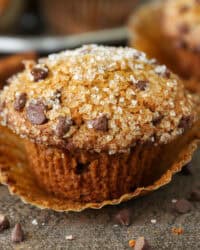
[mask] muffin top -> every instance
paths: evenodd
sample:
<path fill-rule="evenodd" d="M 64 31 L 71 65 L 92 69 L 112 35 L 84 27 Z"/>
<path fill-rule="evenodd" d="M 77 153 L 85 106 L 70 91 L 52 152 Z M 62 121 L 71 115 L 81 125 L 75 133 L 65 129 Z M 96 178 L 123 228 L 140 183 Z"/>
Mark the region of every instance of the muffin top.
<path fill-rule="evenodd" d="M 163 19 L 163 32 L 172 37 L 177 39 L 176 45 L 177 45 L 183 48 L 193 50 L 191 51 L 200 53 L 200 0 L 166 0 L 164 3 L 162 15 Z"/>
<path fill-rule="evenodd" d="M 0 96 L 1 108 L 1 124 L 9 127 L 20 136 L 28 138 L 38 143 L 57 146 L 72 150 L 78 149 L 98 152 L 105 151 L 111 154 L 127 151 L 138 143 L 162 144 L 167 143 L 182 133 L 193 124 L 195 118 L 191 96 L 185 92 L 182 82 L 163 65 L 158 65 L 154 59 L 148 60 L 144 53 L 131 48 L 121 48 L 87 45 L 75 50 L 69 50 L 40 59 L 37 63 L 32 61 L 25 61 L 25 70 L 9 79 L 9 85 L 5 86 Z"/>

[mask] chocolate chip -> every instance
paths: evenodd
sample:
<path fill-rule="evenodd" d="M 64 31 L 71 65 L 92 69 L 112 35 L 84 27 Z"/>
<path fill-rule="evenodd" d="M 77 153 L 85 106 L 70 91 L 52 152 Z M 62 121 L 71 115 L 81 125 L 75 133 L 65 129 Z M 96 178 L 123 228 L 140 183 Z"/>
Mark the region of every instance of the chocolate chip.
<path fill-rule="evenodd" d="M 134 250 L 150 250 L 151 248 L 149 244 L 145 238 L 144 237 L 140 237 L 136 240 Z"/>
<path fill-rule="evenodd" d="M 170 70 L 166 69 L 163 75 L 164 77 L 169 78 L 170 78 L 171 74 Z"/>
<path fill-rule="evenodd" d="M 90 126 L 95 129 L 98 130 L 103 131 L 107 131 L 108 129 L 108 117 L 107 119 L 106 115 L 103 115 L 101 116 L 96 119 L 89 122 Z"/>
<path fill-rule="evenodd" d="M 179 13 L 183 14 L 188 11 L 190 10 L 190 6 L 188 5 L 184 5 L 180 7 L 179 12 Z"/>
<path fill-rule="evenodd" d="M 32 75 L 35 82 L 37 82 L 44 79 L 48 76 L 49 71 L 47 67 L 45 66 L 40 66 L 36 65 L 36 66 L 32 68 L 31 72 L 31 76 Z"/>
<path fill-rule="evenodd" d="M 0 103 L 0 113 L 3 112 L 4 109 L 6 104 L 4 100 L 3 102 Z"/>
<path fill-rule="evenodd" d="M 27 117 L 29 121 L 33 124 L 38 125 L 45 124 L 43 123 L 47 122 L 47 119 L 45 114 L 46 108 L 44 104 L 41 102 L 39 101 L 35 103 L 30 103 L 26 110 Z"/>
<path fill-rule="evenodd" d="M 197 189 L 194 189 L 191 191 L 189 199 L 192 201 L 200 201 L 200 190 L 196 188 Z"/>
<path fill-rule="evenodd" d="M 189 201 L 184 199 L 182 199 L 178 200 L 175 204 L 174 202 L 174 207 L 175 211 L 181 214 L 184 214 L 190 212 L 192 209 L 192 205 Z"/>
<path fill-rule="evenodd" d="M 10 227 L 10 225 L 9 221 L 7 217 L 1 214 L 0 215 L 0 232 L 1 232 L 6 229 Z"/>
<path fill-rule="evenodd" d="M 21 111 L 25 106 L 27 99 L 27 94 L 25 93 L 20 93 L 16 98 L 14 104 L 14 109 L 17 111 Z"/>
<path fill-rule="evenodd" d="M 178 27 L 179 32 L 182 34 L 188 34 L 190 32 L 190 28 L 188 24 L 184 23 L 185 24 L 182 24 L 179 26 Z"/>
<path fill-rule="evenodd" d="M 73 123 L 72 120 L 65 117 L 60 117 L 59 116 L 58 121 L 55 132 L 58 137 L 62 137 L 68 132 L 70 128 Z"/>
<path fill-rule="evenodd" d="M 160 114 L 158 117 L 153 118 L 152 122 L 154 126 L 159 125 L 164 117 L 164 116 Z"/>
<path fill-rule="evenodd" d="M 17 223 L 14 228 L 12 232 L 11 237 L 12 242 L 17 243 L 19 243 L 23 241 L 24 239 L 24 234 L 23 230 L 21 226 L 21 224 Z"/>
<path fill-rule="evenodd" d="M 179 49 L 187 49 L 188 47 L 188 46 L 187 42 L 183 40 L 180 40 L 175 42 L 175 47 Z"/>
<path fill-rule="evenodd" d="M 131 223 L 131 210 L 129 209 L 123 209 L 121 210 L 115 215 L 114 220 L 115 220 L 117 224 L 124 226 L 129 226 Z"/>
<path fill-rule="evenodd" d="M 191 116 L 186 116 L 184 117 L 183 117 L 180 119 L 178 127 L 184 129 L 185 130 L 189 128 L 191 124 Z"/>
<path fill-rule="evenodd" d="M 149 82 L 145 80 L 140 80 L 136 83 L 136 87 L 142 91 L 144 91 L 146 89 Z"/>

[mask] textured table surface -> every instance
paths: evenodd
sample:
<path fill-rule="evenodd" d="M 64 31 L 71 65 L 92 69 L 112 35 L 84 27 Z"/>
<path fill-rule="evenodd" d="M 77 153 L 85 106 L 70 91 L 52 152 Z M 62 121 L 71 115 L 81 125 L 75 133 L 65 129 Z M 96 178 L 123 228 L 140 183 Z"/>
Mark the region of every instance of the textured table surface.
<path fill-rule="evenodd" d="M 188 176 L 177 174 L 170 184 L 147 196 L 121 204 L 120 206 L 109 206 L 99 210 L 89 210 L 79 213 L 58 213 L 47 210 L 41 210 L 31 206 L 23 204 L 19 199 L 10 195 L 5 187 L 0 186 L 0 213 L 4 213 L 9 217 L 11 224 L 11 228 L 0 234 L 0 250 L 20 249 L 27 250 L 29 249 L 34 250 L 51 250 L 64 249 L 77 250 L 82 249 L 87 250 L 92 249 L 100 249 L 105 250 L 109 249 L 116 250 L 130 249 L 128 243 L 130 239 L 134 239 L 140 236 L 144 236 L 150 243 L 153 249 L 160 250 L 164 249 L 171 250 L 200 249 L 200 202 L 193 202 L 193 207 L 192 211 L 186 214 L 180 215 L 174 212 L 172 208 L 173 207 L 172 200 L 180 198 L 187 198 L 192 188 L 200 185 L 200 150 L 194 155 L 192 170 L 193 174 Z M 116 225 L 112 217 L 124 207 L 130 209 L 132 214 L 132 222 L 129 227 Z M 10 238 L 12 228 L 17 221 L 21 223 L 25 232 L 25 241 L 19 244 L 12 244 Z M 171 231 L 173 227 L 182 227 L 184 231 L 183 235 L 174 235 Z M 74 239 L 70 240 L 65 239 L 67 235 L 72 235 Z M 151 219 L 156 219 L 156 224 L 151 223 Z"/>

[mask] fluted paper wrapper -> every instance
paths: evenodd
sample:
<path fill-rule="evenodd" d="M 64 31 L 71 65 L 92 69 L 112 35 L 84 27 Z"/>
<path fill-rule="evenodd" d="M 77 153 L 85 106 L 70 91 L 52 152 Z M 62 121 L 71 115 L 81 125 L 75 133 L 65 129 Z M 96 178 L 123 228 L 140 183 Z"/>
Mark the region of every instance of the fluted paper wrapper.
<path fill-rule="evenodd" d="M 162 161 L 170 161 L 170 166 L 166 170 L 159 178 L 148 185 L 139 187 L 132 192 L 126 193 L 115 199 L 102 201 L 103 202 L 87 202 L 73 201 L 69 199 L 58 197 L 46 191 L 42 187 L 38 186 L 34 176 L 31 171 L 29 171 L 28 163 L 24 146 L 24 142 L 5 128 L 1 128 L 0 139 L 0 179 L 3 184 L 7 185 L 11 194 L 19 196 L 23 202 L 34 205 L 42 209 L 45 208 L 52 209 L 58 211 L 81 211 L 87 208 L 99 209 L 106 205 L 114 205 L 149 193 L 170 182 L 174 174 L 181 170 L 182 166 L 190 162 L 193 154 L 197 147 L 198 139 L 194 134 L 193 131 L 189 132 L 186 136 L 182 137 L 176 144 L 176 148 L 172 147 L 168 155 L 163 156 Z M 172 155 L 176 155 L 175 160 L 170 156 Z"/>

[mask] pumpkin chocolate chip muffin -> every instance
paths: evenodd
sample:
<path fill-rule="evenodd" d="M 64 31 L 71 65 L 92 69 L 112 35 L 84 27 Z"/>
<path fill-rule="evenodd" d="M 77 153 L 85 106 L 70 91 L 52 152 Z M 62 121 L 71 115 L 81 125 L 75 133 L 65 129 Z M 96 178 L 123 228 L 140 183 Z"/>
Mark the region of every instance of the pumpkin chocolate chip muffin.
<path fill-rule="evenodd" d="M 194 92 L 200 93 L 200 74 L 199 70 L 200 62 L 200 1 L 196 0 L 167 0 L 165 1 L 158 1 L 145 5 L 135 12 L 129 22 L 129 28 L 131 36 L 130 40 L 133 46 L 146 52 L 150 56 L 157 58 L 162 63 L 167 64 L 170 68 L 184 79 L 192 81 L 186 82 L 186 86 Z"/>
<path fill-rule="evenodd" d="M 186 143 L 189 129 L 195 122 L 196 118 L 191 97 L 185 90 L 179 78 L 162 65 L 158 65 L 155 60 L 148 60 L 144 53 L 131 48 L 120 48 L 89 45 L 75 50 L 67 51 L 40 59 L 37 63 L 30 61 L 26 61 L 26 69 L 9 80 L 9 85 L 5 87 L 0 96 L 1 104 L 1 124 L 10 128 L 14 133 L 23 138 L 29 160 L 29 170 L 33 175 L 38 185 L 48 193 L 71 201 L 90 202 L 100 202 L 114 199 L 131 192 L 138 187 L 144 187 L 151 184 L 167 171 L 178 158 L 182 160 L 181 155 L 182 150 L 190 146 L 190 142 Z"/>

